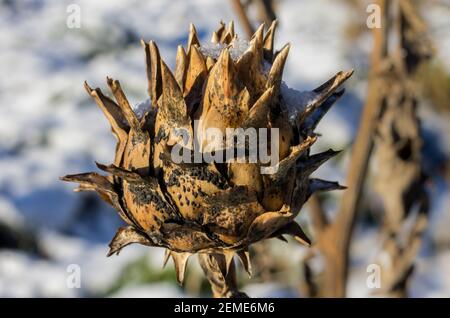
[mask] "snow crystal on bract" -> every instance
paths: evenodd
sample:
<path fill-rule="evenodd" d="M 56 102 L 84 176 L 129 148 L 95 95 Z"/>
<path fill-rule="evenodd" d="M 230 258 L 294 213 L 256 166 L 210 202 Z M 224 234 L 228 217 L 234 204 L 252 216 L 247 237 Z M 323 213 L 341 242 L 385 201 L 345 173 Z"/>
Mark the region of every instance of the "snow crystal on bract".
<path fill-rule="evenodd" d="M 318 95 L 312 91 L 305 91 L 301 92 L 289 87 L 283 82 L 281 86 L 281 93 L 287 107 L 291 124 L 295 124 L 296 120 L 298 116 L 307 106 L 313 102 Z"/>
<path fill-rule="evenodd" d="M 249 41 L 243 39 L 235 38 L 231 43 L 230 51 L 231 57 L 234 59 L 232 60 L 236 60 L 241 56 L 242 56 L 245 51 L 249 48 Z"/>
<path fill-rule="evenodd" d="M 229 49 L 231 57 L 234 61 L 237 61 L 249 47 L 249 41 L 243 39 L 235 38 L 230 44 Z M 198 48 L 204 56 L 208 56 L 214 59 L 218 58 L 222 50 L 228 46 L 222 43 L 207 43 Z"/>
<path fill-rule="evenodd" d="M 199 48 L 200 52 L 205 56 L 208 56 L 214 59 L 217 59 L 219 56 L 221 52 L 226 46 L 225 44 L 217 43 L 206 43 Z"/>
<path fill-rule="evenodd" d="M 140 121 L 143 117 L 151 108 L 152 107 L 150 98 L 149 98 L 144 101 L 137 104 L 133 107 L 133 110 Z"/>

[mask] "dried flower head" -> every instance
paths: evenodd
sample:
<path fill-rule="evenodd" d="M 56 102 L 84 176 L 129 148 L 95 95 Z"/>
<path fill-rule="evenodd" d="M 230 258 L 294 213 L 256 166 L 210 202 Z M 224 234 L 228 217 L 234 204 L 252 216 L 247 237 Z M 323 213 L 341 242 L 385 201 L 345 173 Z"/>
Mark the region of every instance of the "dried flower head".
<path fill-rule="evenodd" d="M 286 45 L 276 53 L 273 47 L 276 22 L 265 33 L 263 24 L 248 42 L 238 39 L 231 22 L 227 27 L 223 23 L 213 34 L 210 44 L 201 47 L 195 27 L 191 25 L 187 49 L 178 48 L 175 71 L 171 72 L 161 57 L 155 42 L 143 43 L 147 66 L 148 90 L 152 104 L 140 117 L 134 112 L 117 80 L 106 79 L 116 101 L 104 95 L 99 88 L 93 89 L 85 83 L 86 90 L 95 100 L 106 116 L 118 141 L 114 161 L 109 165 L 96 164 L 107 176 L 93 172 L 64 176 L 62 180 L 80 183 L 78 191 L 93 190 L 116 209 L 128 226 L 120 228 L 110 244 L 110 255 L 117 253 L 126 245 L 133 243 L 167 248 L 166 258 L 173 257 L 179 282 L 183 281 L 186 264 L 190 254 L 199 253 L 204 259 L 202 266 L 213 271 L 214 265 L 225 281 L 236 254 L 250 274 L 249 245 L 268 238 L 290 235 L 302 244 L 309 245 L 310 241 L 294 219 L 311 193 L 344 188 L 337 183 L 309 177 L 318 167 L 337 153 L 331 150 L 311 155 L 310 148 L 317 138 L 313 131 L 320 120 L 344 91 L 340 86 L 353 72 L 340 72 L 311 92 L 300 93 L 288 88 L 281 80 L 290 45 Z M 171 156 L 174 147 L 181 141 L 175 129 L 182 129 L 192 135 L 197 132 L 200 137 L 190 139 L 183 150 L 190 149 L 196 141 L 202 146 L 206 141 L 201 133 L 211 127 L 225 134 L 226 128 L 277 128 L 276 148 L 268 151 L 276 152 L 279 161 L 273 174 L 261 174 L 262 162 L 224 162 L 176 163 Z M 214 295 L 226 295 L 216 291 Z"/>

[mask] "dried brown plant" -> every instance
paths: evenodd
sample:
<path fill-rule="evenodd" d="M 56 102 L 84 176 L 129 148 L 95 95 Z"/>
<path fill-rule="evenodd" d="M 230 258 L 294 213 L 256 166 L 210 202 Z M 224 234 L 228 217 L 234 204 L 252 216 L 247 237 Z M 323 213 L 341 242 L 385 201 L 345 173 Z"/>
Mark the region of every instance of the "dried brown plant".
<path fill-rule="evenodd" d="M 339 152 L 331 150 L 310 155 L 310 148 L 317 139 L 314 130 L 320 119 L 343 93 L 339 86 L 351 76 L 352 72 L 340 72 L 307 96 L 315 96 L 303 104 L 288 105 L 282 93 L 282 76 L 290 45 L 286 45 L 279 51 L 274 51 L 273 45 L 276 22 L 265 33 L 263 24 L 252 36 L 247 49 L 235 56 L 230 55 L 239 41 L 231 23 L 226 27 L 223 23 L 212 35 L 212 44 L 220 50 L 216 57 L 202 49 L 195 27 L 191 25 L 187 49 L 178 48 L 175 70 L 171 72 L 161 57 L 155 42 L 142 42 L 145 52 L 147 67 L 148 90 L 151 100 L 151 107 L 141 118 L 134 112 L 118 81 L 108 78 L 107 82 L 116 101 L 103 94 L 99 88 L 93 89 L 85 83 L 87 92 L 97 103 L 107 118 L 118 141 L 114 160 L 109 165 L 97 164 L 107 175 L 92 172 L 68 175 L 61 179 L 81 184 L 75 191 L 96 191 L 105 201 L 113 206 L 128 225 L 119 229 L 111 242 L 109 255 L 118 254 L 124 246 L 134 243 L 167 248 L 166 259 L 173 258 L 179 283 L 183 282 L 186 265 L 190 255 L 198 254 L 201 266 L 211 284 L 214 297 L 235 297 L 246 296 L 237 289 L 234 260 L 236 255 L 250 275 L 251 271 L 248 247 L 253 243 L 269 238 L 290 235 L 302 244 L 309 245 L 310 241 L 294 218 L 298 215 L 302 206 L 313 193 L 344 188 L 335 182 L 309 178 L 312 172 Z M 279 129 L 278 149 L 268 149 L 277 152 L 280 161 L 274 174 L 261 174 L 262 162 L 251 163 L 227 162 L 176 163 L 171 156 L 172 150 L 181 140 L 176 130 L 181 129 L 192 136 L 194 132 L 215 128 L 225 133 L 226 128 L 275 128 Z M 194 138 L 190 138 L 184 150 L 191 149 Z M 195 120 L 199 120 L 199 126 L 194 125 Z M 199 140 L 200 145 L 207 140 Z"/>

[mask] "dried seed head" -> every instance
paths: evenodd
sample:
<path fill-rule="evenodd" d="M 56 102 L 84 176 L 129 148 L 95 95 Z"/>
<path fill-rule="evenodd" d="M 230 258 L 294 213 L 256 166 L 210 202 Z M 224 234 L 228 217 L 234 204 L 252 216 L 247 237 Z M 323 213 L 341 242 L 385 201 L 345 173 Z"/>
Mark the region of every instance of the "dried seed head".
<path fill-rule="evenodd" d="M 274 21 L 266 33 L 262 24 L 247 45 L 236 36 L 232 22 L 226 26 L 223 22 L 214 33 L 208 47 L 201 46 L 195 27 L 191 23 L 186 53 L 179 45 L 174 74 L 162 59 L 155 43 L 141 41 L 144 49 L 151 106 L 143 118 L 135 114 L 118 81 L 108 78 L 107 82 L 116 100 L 112 100 L 85 83 L 86 90 L 105 114 L 118 141 L 113 165 L 98 165 L 108 176 L 91 173 L 64 176 L 62 180 L 80 183 L 78 191 L 96 191 L 105 201 L 113 206 L 129 226 L 118 230 L 110 245 L 110 256 L 131 242 L 167 248 L 165 264 L 170 257 L 174 260 L 179 283 L 183 282 L 186 265 L 190 255 L 201 252 L 203 264 L 215 265 L 224 282 L 234 268 L 233 258 L 236 254 L 250 276 L 251 270 L 248 248 L 252 243 L 272 237 L 284 239 L 283 235 L 290 235 L 303 245 L 311 245 L 310 241 L 298 224 L 293 220 L 311 193 L 345 188 L 334 182 L 309 178 L 312 172 L 339 152 L 331 151 L 310 155 L 311 147 L 317 138 L 313 131 L 322 117 L 343 93 L 342 85 L 353 72 L 340 72 L 312 92 L 302 93 L 286 88 L 282 78 L 290 47 L 288 43 L 275 55 L 273 46 L 276 26 Z M 213 152 L 239 146 L 220 140 L 211 145 L 205 134 L 211 127 L 225 134 L 228 128 L 254 129 L 258 138 L 262 136 L 261 129 L 277 128 L 279 133 L 275 148 L 266 145 L 265 151 L 277 156 L 279 160 L 272 174 L 262 174 L 262 168 L 268 166 L 260 160 L 251 163 L 246 152 L 243 161 L 220 162 L 175 162 L 170 154 L 182 140 L 183 150 L 192 150 L 195 142 L 207 146 L 201 154 L 213 156 Z M 174 129 L 181 129 L 189 134 L 187 144 Z M 250 151 L 245 141 L 242 149 Z"/>

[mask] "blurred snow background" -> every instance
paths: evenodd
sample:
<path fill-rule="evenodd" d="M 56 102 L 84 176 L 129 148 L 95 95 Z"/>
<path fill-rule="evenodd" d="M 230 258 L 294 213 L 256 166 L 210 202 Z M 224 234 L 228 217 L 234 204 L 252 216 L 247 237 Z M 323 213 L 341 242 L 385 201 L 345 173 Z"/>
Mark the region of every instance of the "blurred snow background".
<path fill-rule="evenodd" d="M 96 170 L 94 161 L 108 163 L 113 157 L 115 141 L 101 112 L 83 90 L 83 81 L 105 88 L 107 75 L 119 80 L 133 105 L 147 99 L 144 56 L 139 39 L 156 40 L 165 61 L 173 68 L 177 44 L 186 44 L 189 23 L 194 22 L 203 43 L 208 40 L 220 21 L 234 20 L 239 34 L 244 34 L 228 1 L 214 0 L 87 1 L 0 0 L 0 184 L 0 297 L 76 297 L 99 296 L 128 297 L 175 297 L 204 295 L 207 289 L 195 260 L 189 269 L 186 289 L 177 286 L 171 265 L 162 270 L 162 250 L 134 245 L 125 249 L 119 257 L 106 258 L 107 245 L 121 222 L 114 212 L 93 195 L 72 193 L 73 185 L 60 182 L 57 178 L 65 174 Z M 324 136 L 315 147 L 317 151 L 330 147 L 347 150 L 356 131 L 365 95 L 367 71 L 367 56 L 371 47 L 370 36 L 346 39 L 345 31 L 354 14 L 345 0 L 279 0 L 276 11 L 280 24 L 275 40 L 278 48 L 289 41 L 292 45 L 285 72 L 285 80 L 289 87 L 301 90 L 313 89 L 340 70 L 356 68 L 356 73 L 347 85 L 347 92 L 317 129 Z M 430 189 L 432 199 L 431 224 L 426 236 L 411 286 L 411 295 L 419 297 L 450 297 L 450 200 L 447 180 L 437 168 L 445 163 L 450 150 L 450 135 L 449 114 L 437 114 L 425 103 L 421 110 L 427 143 L 427 163 L 434 174 Z M 269 284 L 246 279 L 244 290 L 255 296 L 293 297 L 300 296 L 297 286 L 299 277 L 298 263 L 305 251 L 297 245 L 273 242 L 273 250 L 285 262 L 277 280 Z M 377 237 L 370 213 L 362 211 L 352 249 L 352 267 L 348 296 L 361 297 L 369 295 L 371 291 L 366 286 L 366 267 L 376 253 Z M 450 39 L 441 30 L 449 20 L 449 12 L 430 6 L 426 16 L 436 36 L 438 55 L 449 73 Z M 349 151 L 338 160 L 325 165 L 317 174 L 344 183 Z M 81 7 L 81 28 L 70 29 L 66 26 L 67 6 L 75 3 Z M 80 266 L 81 288 L 68 288 L 67 282 L 73 273 L 67 271 L 70 264 Z M 334 210 L 339 194 L 332 194 L 325 207 L 330 213 Z"/>

